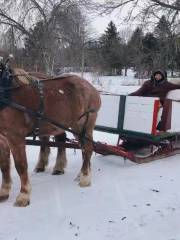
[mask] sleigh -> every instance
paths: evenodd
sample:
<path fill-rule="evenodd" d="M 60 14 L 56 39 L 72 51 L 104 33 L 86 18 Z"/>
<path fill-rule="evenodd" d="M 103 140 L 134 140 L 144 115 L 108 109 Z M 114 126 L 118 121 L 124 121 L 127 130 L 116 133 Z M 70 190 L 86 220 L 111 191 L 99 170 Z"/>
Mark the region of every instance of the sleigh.
<path fill-rule="evenodd" d="M 118 134 L 119 138 L 116 146 L 106 145 L 99 145 L 96 150 L 98 152 L 102 154 L 112 154 L 124 157 L 138 163 L 146 162 L 174 155 L 180 152 L 180 123 L 178 119 L 180 115 L 180 104 L 177 100 L 169 99 L 165 100 L 162 108 L 160 100 L 158 98 L 110 95 L 102 95 L 102 105 L 97 122 L 96 130 L 117 134 Z M 160 122 L 161 126 L 160 131 L 157 129 Z M 109 112 L 108 117 L 104 117 L 107 111 Z M 175 90 L 177 95 L 179 90 Z M 124 142 L 128 144 L 123 145 Z"/>
<path fill-rule="evenodd" d="M 101 94 L 102 105 L 97 118 L 95 130 L 118 135 L 118 140 L 116 145 L 111 145 L 103 142 L 94 142 L 94 152 L 104 155 L 116 155 L 137 163 L 149 162 L 154 160 L 171 156 L 180 153 L 180 123 L 177 116 L 180 116 L 180 104 L 177 100 L 169 99 L 165 100 L 163 109 L 159 99 L 150 97 L 142 97 L 126 96 L 110 94 Z M 44 142 L 37 140 L 27 139 L 26 141 L 27 145 L 44 145 L 55 147 L 64 146 L 68 148 L 80 149 L 80 145 L 77 141 L 68 139 L 66 142 L 56 142 L 52 141 Z M 161 121 L 161 130 L 156 129 Z"/>

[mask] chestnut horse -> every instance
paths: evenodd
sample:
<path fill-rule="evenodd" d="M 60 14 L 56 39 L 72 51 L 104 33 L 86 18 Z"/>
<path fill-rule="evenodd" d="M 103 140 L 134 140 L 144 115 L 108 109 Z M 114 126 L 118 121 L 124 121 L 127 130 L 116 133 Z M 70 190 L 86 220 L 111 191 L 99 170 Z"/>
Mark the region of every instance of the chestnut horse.
<path fill-rule="evenodd" d="M 27 72 L 22 69 L 16 68 L 13 71 L 17 78 L 16 80 L 17 80 L 16 84 L 20 85 L 25 84 L 30 84 L 31 81 L 36 80 L 45 80 L 53 77 L 41 72 Z M 63 145 L 60 147 L 58 147 L 58 150 L 55 165 L 52 174 L 55 175 L 59 175 L 64 174 L 65 168 L 67 164 L 66 153 L 66 149 Z M 49 157 L 50 151 L 50 147 L 43 145 L 44 146 L 40 146 L 40 150 L 38 159 L 38 163 L 37 163 L 35 168 L 35 172 L 43 172 L 48 164 Z M 65 143 L 66 139 L 66 132 L 62 134 L 54 137 L 56 142 L 61 142 Z M 7 153 L 8 146 L 5 147 L 5 142 L 4 140 L 4 144 L 1 144 L 2 140 L 0 138 L 1 150 L 1 156 L 3 151 L 5 154 L 6 157 Z M 40 140 L 44 141 L 45 142 L 49 141 L 49 137 L 45 136 L 39 136 Z M 2 160 L 6 158 L 2 157 Z M 9 150 L 9 154 L 10 156 L 10 152 Z M 1 200 L 1 195 L 0 198 Z"/>
<path fill-rule="evenodd" d="M 95 126 L 96 117 L 101 104 L 99 93 L 94 87 L 85 80 L 75 75 L 66 75 L 43 81 L 44 111 L 45 116 L 56 122 L 58 122 L 77 133 L 76 137 L 80 139 L 81 145 L 83 162 L 81 167 L 79 185 L 83 187 L 91 185 L 91 179 L 90 160 L 93 150 L 93 144 L 91 140 L 93 139 L 93 130 Z M 37 121 L 35 117 L 8 106 L 1 108 L 0 115 L 0 134 L 4 135 L 7 142 L 4 147 L 8 144 L 10 148 L 15 162 L 15 166 L 20 177 L 21 183 L 21 187 L 20 192 L 16 199 L 15 205 L 20 206 L 27 206 L 30 201 L 30 192 L 31 188 L 27 170 L 28 166 L 25 149 L 25 139 L 27 135 L 33 131 L 34 124 Z M 33 84 L 22 84 L 21 86 L 13 89 L 11 93 L 11 100 L 34 111 L 39 111 L 39 105 L 40 99 L 38 90 L 34 86 Z M 40 125 L 39 132 L 39 137 L 57 136 L 65 132 L 63 129 L 58 128 L 52 124 L 42 120 Z M 9 171 L 9 161 L 7 161 L 6 170 L 2 169 L 3 164 L 0 164 L 1 166 L 3 181 L 2 187 L 0 191 L 0 200 L 3 199 L 8 198 L 11 185 L 10 177 L 8 177 Z M 82 141 L 79 137 L 83 131 L 89 140 Z M 88 115 L 83 113 L 89 112 L 93 109 Z M 16 81 L 16 76 L 13 77 Z M 3 190 L 5 189 L 4 194 L 3 196 Z"/>

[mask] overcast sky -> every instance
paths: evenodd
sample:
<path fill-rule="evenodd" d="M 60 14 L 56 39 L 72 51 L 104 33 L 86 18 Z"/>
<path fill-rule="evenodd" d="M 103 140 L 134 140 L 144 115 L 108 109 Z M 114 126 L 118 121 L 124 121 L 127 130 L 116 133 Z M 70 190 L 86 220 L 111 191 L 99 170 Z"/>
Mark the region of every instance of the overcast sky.
<path fill-rule="evenodd" d="M 112 13 L 103 17 L 97 14 L 95 15 L 89 16 L 92 28 L 91 26 L 90 32 L 93 32 L 93 35 L 98 35 L 102 34 L 107 27 L 109 22 L 112 20 L 115 24 L 118 30 L 121 30 L 128 27 L 133 29 L 138 26 L 136 25 L 138 24 L 133 23 L 135 24 L 124 22 L 123 19 L 126 15 L 127 17 L 128 9 L 129 8 L 125 7 L 124 6 L 123 11 L 115 11 Z"/>
<path fill-rule="evenodd" d="M 98 16 L 93 19 L 92 20 L 91 24 L 95 31 L 100 34 L 101 33 L 103 33 L 106 28 L 108 24 L 111 20 L 114 22 L 116 23 L 114 24 L 118 24 L 118 19 L 113 16 L 109 15 L 108 16 L 102 17 Z"/>

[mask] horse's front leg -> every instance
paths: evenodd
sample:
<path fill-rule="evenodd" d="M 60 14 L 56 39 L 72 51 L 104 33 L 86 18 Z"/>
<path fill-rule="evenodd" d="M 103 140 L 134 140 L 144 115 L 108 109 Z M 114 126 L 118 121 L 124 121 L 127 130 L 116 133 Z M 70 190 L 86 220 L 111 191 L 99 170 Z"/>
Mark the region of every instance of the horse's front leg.
<path fill-rule="evenodd" d="M 28 170 L 27 159 L 25 149 L 25 140 L 23 139 L 17 139 L 14 141 L 9 141 L 13 157 L 15 162 L 15 166 L 18 173 L 20 177 L 21 185 L 20 193 L 19 194 L 16 199 L 15 205 L 18 206 L 23 207 L 29 205 L 30 201 L 30 195 L 31 189 L 28 175 L 27 168 Z"/>
<path fill-rule="evenodd" d="M 7 140 L 7 139 L 2 136 L 0 138 L 0 166 L 2 174 L 2 182 L 0 190 L 0 201 L 6 201 L 4 200 L 8 199 L 10 190 L 11 189 L 11 185 L 10 168 L 10 151 L 9 146 Z"/>

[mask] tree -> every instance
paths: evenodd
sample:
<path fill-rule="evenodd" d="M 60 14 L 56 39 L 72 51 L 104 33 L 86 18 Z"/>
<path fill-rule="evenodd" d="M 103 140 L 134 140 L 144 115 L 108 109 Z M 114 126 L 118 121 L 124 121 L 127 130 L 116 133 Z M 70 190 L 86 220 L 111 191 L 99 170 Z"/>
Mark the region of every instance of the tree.
<path fill-rule="evenodd" d="M 147 33 L 144 37 L 142 41 L 142 56 L 143 56 L 142 60 L 142 64 L 145 70 L 149 72 L 147 73 L 150 74 L 153 69 L 160 67 L 159 64 L 159 44 L 157 39 L 154 35 L 153 33 Z"/>
<path fill-rule="evenodd" d="M 127 47 L 129 55 L 130 66 L 133 66 L 139 75 L 141 75 L 142 71 L 143 71 L 142 66 L 142 41 L 144 36 L 143 32 L 141 28 L 137 27 L 132 34 L 132 35 L 130 39 L 127 44 Z"/>
<path fill-rule="evenodd" d="M 57 31 L 58 30 L 61 35 L 63 34 L 64 39 L 66 44 L 66 50 L 67 56 L 69 60 L 69 64 L 72 66 L 80 66 L 82 63 L 84 56 L 84 50 L 86 42 L 87 42 L 88 36 L 86 29 L 87 24 L 85 16 L 82 13 L 78 5 L 75 4 L 70 7 L 66 11 L 62 13 L 60 9 L 59 12 L 57 19 L 58 27 Z"/>
<path fill-rule="evenodd" d="M 18 32 L 22 39 L 26 38 L 25 39 L 26 57 L 30 60 L 29 64 L 36 62 L 41 66 L 39 67 L 49 73 L 53 72 L 54 67 L 61 49 L 66 47 L 70 47 L 76 39 L 76 44 L 82 45 L 82 43 L 77 36 L 78 35 L 84 38 L 85 32 L 85 21 L 81 13 L 78 3 L 82 1 L 66 0 L 61 0 L 57 1 L 45 0 L 40 1 L 34 0 L 27 1 L 21 0 L 20 1 L 14 0 L 10 0 L 8 1 L 4 1 L 4 5 L 0 8 L 0 24 L 8 26 L 7 29 L 12 28 L 16 30 L 16 35 Z M 11 13 L 14 8 L 19 11 L 22 15 L 17 16 L 15 21 L 15 16 Z M 75 53 L 74 56 L 78 56 Z"/>
<path fill-rule="evenodd" d="M 159 44 L 159 63 L 161 67 L 165 69 L 170 68 L 173 76 L 173 71 L 175 67 L 176 49 L 176 35 L 171 28 L 171 25 L 164 15 L 160 18 L 160 19 L 157 25 L 154 30 L 154 33 L 158 40 Z"/>
<path fill-rule="evenodd" d="M 167 39 L 171 34 L 170 24 L 169 22 L 164 15 L 160 18 L 160 19 L 155 28 L 154 32 L 156 36 L 160 39 L 160 38 L 163 39 Z"/>
<path fill-rule="evenodd" d="M 109 69 L 110 72 L 113 73 L 113 71 L 119 70 L 121 72 L 123 64 L 122 59 L 122 46 L 121 39 L 119 36 L 119 34 L 115 25 L 112 21 L 108 24 L 108 25 L 107 29 L 106 29 L 104 34 L 101 36 L 100 41 L 101 48 L 101 52 L 103 59 L 104 70 L 105 69 Z"/>
<path fill-rule="evenodd" d="M 146 1 L 140 0 L 121 0 L 115 1 L 117 0 L 108 1 L 110 0 L 105 0 L 102 4 L 102 1 L 100 4 L 94 3 L 94 7 L 104 14 L 108 14 L 115 10 L 117 10 L 122 11 L 125 6 L 127 6 L 127 10 L 128 8 L 129 10 L 125 18 L 127 20 L 133 20 L 134 18 L 139 19 L 144 22 L 150 20 L 151 24 L 155 17 L 157 21 L 163 14 L 167 16 L 168 16 L 169 19 L 171 23 L 173 23 L 177 20 L 180 13 L 180 4 L 179 0 L 171 0 L 173 1 L 165 0 L 150 0 Z"/>

